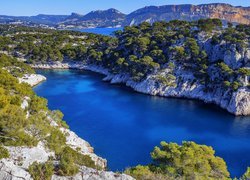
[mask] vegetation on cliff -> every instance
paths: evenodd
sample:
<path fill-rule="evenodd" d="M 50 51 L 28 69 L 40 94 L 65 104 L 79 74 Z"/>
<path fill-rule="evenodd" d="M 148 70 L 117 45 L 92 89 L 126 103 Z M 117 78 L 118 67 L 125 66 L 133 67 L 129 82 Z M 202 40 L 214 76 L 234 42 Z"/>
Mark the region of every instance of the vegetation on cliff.
<path fill-rule="evenodd" d="M 137 179 L 179 179 L 177 178 L 186 179 L 229 179 L 229 173 L 226 164 L 222 158 L 215 156 L 215 151 L 210 147 L 202 145 L 195 144 L 194 142 L 183 142 L 182 146 L 175 143 L 171 143 L 161 142 L 161 146 L 155 148 L 151 154 L 152 159 L 152 163 L 146 166 L 141 166 L 141 165 L 131 168 L 127 169 L 125 172 Z"/>
<path fill-rule="evenodd" d="M 102 66 L 114 74 L 127 74 L 133 81 L 138 82 L 145 80 L 148 76 L 153 74 L 155 79 L 159 84 L 169 87 L 176 87 L 178 82 L 184 81 L 180 75 L 191 73 L 190 85 L 197 82 L 205 87 L 204 91 L 208 92 L 217 89 L 232 92 L 237 90 L 241 87 L 249 88 L 248 82 L 250 74 L 249 59 L 243 58 L 233 63 L 230 58 L 234 53 L 247 54 L 247 48 L 249 47 L 250 27 L 245 25 L 238 25 L 234 27 L 229 24 L 228 28 L 223 29 L 222 24 L 218 19 L 213 20 L 202 20 L 191 22 L 181 21 L 157 22 L 153 24 L 143 23 L 138 26 L 127 27 L 122 31 L 116 31 L 115 37 L 111 37 L 70 31 L 58 31 L 12 26 L 0 26 L 0 51 L 16 57 L 20 60 L 26 59 L 28 63 L 42 63 L 54 61 L 73 60 L 87 64 Z M 31 147 L 35 146 L 40 142 L 44 142 L 47 148 L 56 153 L 51 160 L 43 164 L 33 163 L 28 170 L 34 179 L 41 177 L 48 179 L 54 173 L 65 176 L 77 173 L 79 166 L 97 167 L 89 156 L 85 156 L 66 145 L 66 135 L 60 131 L 59 127 L 67 127 L 66 123 L 62 121 L 63 115 L 58 111 L 50 111 L 47 107 L 47 100 L 36 96 L 29 85 L 21 83 L 15 78 L 34 71 L 29 66 L 5 55 L 0 55 L 0 137 L 2 158 L 7 158 L 8 154 L 5 147 L 10 146 L 26 146 Z M 185 142 L 180 146 L 176 144 L 163 142 L 160 147 L 155 148 L 151 155 L 154 162 L 146 166 L 139 166 L 126 170 L 128 174 L 140 179 L 159 179 L 184 177 L 190 179 L 202 177 L 206 178 L 225 179 L 230 178 L 225 163 L 221 158 L 216 157 L 212 148 L 195 144 L 191 142 Z M 223 49 L 223 56 L 214 57 L 214 51 Z M 53 117 L 58 126 L 51 126 L 49 117 Z M 23 101 L 28 101 L 28 106 L 21 108 Z M 51 161 L 59 161 L 57 166 L 51 165 Z M 249 178 L 249 169 L 242 178 Z M 182 74 L 177 74 L 180 68 Z"/>
<path fill-rule="evenodd" d="M 230 23 L 227 28 L 222 28 L 222 22 L 217 19 L 203 19 L 197 21 L 189 22 L 176 20 L 168 22 L 157 22 L 151 25 L 145 22 L 137 26 L 125 27 L 123 31 L 117 31 L 114 37 L 105 36 L 69 31 L 58 31 L 30 28 L 10 26 L 1 26 L 0 31 L 0 50 L 8 52 L 15 56 L 27 59 L 29 63 L 35 63 L 53 61 L 60 61 L 67 59 L 79 61 L 88 64 L 94 64 L 102 66 L 109 69 L 112 73 L 116 74 L 121 73 L 128 74 L 133 80 L 138 82 L 142 81 L 151 74 L 156 74 L 167 69 L 174 69 L 165 76 L 158 76 L 160 81 L 170 86 L 174 86 L 179 80 L 175 72 L 178 68 L 186 72 L 191 72 L 194 76 L 196 81 L 206 86 L 206 91 L 213 91 L 214 87 L 228 90 L 235 91 L 241 87 L 248 86 L 248 80 L 250 74 L 249 63 L 245 57 L 237 59 L 234 63 L 231 57 L 235 57 L 247 55 L 247 48 L 249 47 L 250 27 L 246 25 L 238 25 L 234 28 Z M 165 83 L 171 78 L 175 83 Z M 215 57 L 216 53 L 218 57 Z"/>
<path fill-rule="evenodd" d="M 24 83 L 19 83 L 15 76 L 19 76 L 24 73 L 25 74 L 33 71 L 29 66 L 5 55 L 1 55 L 0 58 L 0 134 L 0 159 L 10 157 L 6 147 L 17 146 L 35 147 L 39 142 L 43 142 L 50 151 L 55 152 L 55 156 L 51 158 L 50 163 L 41 164 L 33 163 L 29 169 L 29 171 L 34 179 L 39 179 L 40 176 L 47 180 L 53 173 L 61 175 L 73 175 L 77 173 L 79 166 L 84 166 L 98 168 L 93 161 L 88 155 L 84 155 L 69 147 L 66 143 L 66 134 L 59 130 L 62 127 L 67 127 L 66 123 L 62 120 L 63 116 L 60 111 L 50 111 L 47 106 L 47 100 L 37 96 L 29 85 Z M 52 169 L 51 162 L 58 161 L 59 165 Z M 57 125 L 58 126 L 52 126 L 50 116 Z M 21 106 L 25 100 L 28 104 L 24 107 Z"/>

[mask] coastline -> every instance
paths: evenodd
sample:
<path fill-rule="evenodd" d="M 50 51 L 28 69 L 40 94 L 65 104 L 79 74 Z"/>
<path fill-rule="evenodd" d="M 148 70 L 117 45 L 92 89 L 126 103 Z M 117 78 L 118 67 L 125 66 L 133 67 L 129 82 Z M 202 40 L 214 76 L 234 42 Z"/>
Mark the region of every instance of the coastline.
<path fill-rule="evenodd" d="M 113 74 L 109 72 L 109 70 L 97 65 L 90 65 L 84 64 L 80 62 L 50 62 L 52 63 L 40 64 L 31 64 L 30 66 L 35 69 L 72 69 L 87 70 L 105 75 L 106 77 L 102 80 L 108 81 L 112 84 L 120 83 L 124 84 L 129 87 L 138 92 L 155 96 L 179 98 L 191 99 L 200 100 L 206 103 L 210 104 L 214 104 L 236 116 L 246 116 L 250 115 L 250 91 L 246 88 L 241 88 L 231 94 L 229 91 L 224 91 L 220 89 L 215 89 L 215 91 L 211 93 L 207 92 L 204 92 L 204 86 L 200 84 L 195 83 L 191 84 L 187 81 L 182 82 L 178 82 L 176 87 L 168 87 L 161 85 L 156 85 L 157 83 L 153 75 L 149 75 L 146 79 L 141 82 L 136 82 L 131 79 L 127 74 Z"/>
<path fill-rule="evenodd" d="M 35 162 L 44 163 L 50 159 L 48 158 L 55 156 L 55 152 L 49 150 L 43 141 L 39 141 L 38 145 L 34 147 L 30 147 L 22 146 L 23 147 L 8 146 L 4 147 L 9 151 L 10 157 L 0 160 L 0 179 L 24 179 L 31 180 L 32 178 L 30 174 L 27 170 L 31 164 Z M 80 166 L 79 172 L 73 176 L 61 176 L 54 174 L 50 179 L 57 180 L 80 179 L 93 179 L 116 180 L 131 180 L 135 179 L 128 175 L 107 170 L 107 160 L 99 156 L 94 153 L 94 149 L 88 142 L 81 138 L 72 131 L 64 127 L 61 127 L 60 130 L 66 137 L 66 144 L 73 149 L 84 155 L 88 155 L 92 159 L 96 166 L 101 169 L 95 169 L 84 166 Z M 18 79 L 20 83 L 26 83 L 33 87 L 46 80 L 45 76 L 38 74 L 25 74 L 24 76 Z M 26 109 L 29 105 L 30 97 L 25 97 L 21 105 L 21 109 Z M 50 124 L 50 126 L 57 127 L 58 125 L 55 119 L 49 115 L 46 116 Z M 27 111 L 27 117 L 29 114 Z"/>
<path fill-rule="evenodd" d="M 23 77 L 19 78 L 18 79 L 20 83 L 27 83 L 31 86 L 33 87 L 39 84 L 44 81 L 46 81 L 46 77 L 39 74 L 25 74 Z"/>

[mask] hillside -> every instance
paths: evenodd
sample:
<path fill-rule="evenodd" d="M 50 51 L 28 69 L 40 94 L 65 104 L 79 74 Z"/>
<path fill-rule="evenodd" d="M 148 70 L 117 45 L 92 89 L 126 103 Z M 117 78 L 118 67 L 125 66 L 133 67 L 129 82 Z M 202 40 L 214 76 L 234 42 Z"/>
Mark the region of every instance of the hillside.
<path fill-rule="evenodd" d="M 189 4 L 185 5 L 177 5 L 155 6 L 151 6 L 139 9 L 126 16 L 126 21 L 125 19 L 124 25 L 137 25 L 143 22 L 148 22 L 152 23 L 158 21 L 168 21 L 177 19 L 182 20 L 190 21 L 207 18 L 216 18 L 230 22 L 235 23 L 250 24 L 250 7 L 236 7 L 229 4 L 224 4 L 218 3 L 216 4 L 211 4 L 193 5 Z"/>
<path fill-rule="evenodd" d="M 0 23 L 7 24 L 21 24 L 29 26 L 46 25 L 56 28 L 71 28 L 76 27 L 81 28 L 104 27 L 112 27 L 133 25 L 137 25 L 143 22 L 147 22 L 151 23 L 159 21 L 181 20 L 190 21 L 207 18 L 217 18 L 222 20 L 225 22 L 230 22 L 238 24 L 250 24 L 250 7 L 245 7 L 233 6 L 229 4 L 217 3 L 213 4 L 209 4 L 193 5 L 189 4 L 179 5 L 151 6 L 145 7 L 137 10 L 126 15 L 117 10 L 112 8 L 107 10 L 103 10 L 93 11 L 83 15 L 77 13 L 73 13 L 70 15 L 42 15 L 22 17 L 8 16 L 0 16 Z"/>
<path fill-rule="evenodd" d="M 121 26 L 121 22 L 123 22 L 125 18 L 125 14 L 122 13 L 115 9 L 107 9 L 109 10 L 100 11 L 102 10 L 97 11 L 93 11 L 85 15 L 75 14 L 77 13 L 72 13 L 71 16 L 67 17 L 65 21 L 64 22 L 60 22 L 61 26 L 62 24 L 67 25 L 80 25 L 84 27 L 108 27 Z"/>
<path fill-rule="evenodd" d="M 106 160 L 94 154 L 93 149 L 86 141 L 80 138 L 73 132 L 69 128 L 65 121 L 62 120 L 63 114 L 59 111 L 52 111 L 47 108 L 47 100 L 37 96 L 32 90 L 31 85 L 34 85 L 46 79 L 44 76 L 34 74 L 34 70 L 27 65 L 1 53 L 0 55 L 0 168 L 0 179 L 13 179 L 38 180 L 42 179 L 46 180 L 51 179 L 77 179 L 81 178 L 86 179 L 90 177 L 98 179 L 126 179 L 130 180 L 134 179 L 126 175 L 105 171 L 107 164 Z M 33 84 L 34 80 L 37 83 Z"/>
<path fill-rule="evenodd" d="M 211 20 L 207 19 L 193 22 L 181 21 L 172 21 L 168 23 L 158 22 L 151 25 L 148 23 L 144 23 L 139 26 L 127 27 L 122 31 L 116 32 L 116 37 L 109 37 L 98 35 L 89 35 L 84 33 L 65 31 L 48 31 L 40 29 L 35 33 L 35 29 L 12 27 L 4 27 L 0 33 L 3 34 L 1 50 L 28 61 L 29 63 L 38 64 L 36 67 L 43 68 L 44 66 L 39 66 L 40 63 L 52 62 L 56 62 L 66 60 L 75 60 L 89 66 L 97 66 L 98 72 L 102 72 L 107 76 L 105 80 L 109 80 L 113 83 L 124 83 L 137 91 L 149 94 L 170 97 L 183 97 L 187 98 L 198 99 L 208 103 L 213 103 L 230 112 L 236 115 L 250 115 L 250 95 L 249 86 L 250 64 L 250 51 L 249 46 L 250 30 L 249 26 L 240 25 L 223 29 L 221 21 L 217 19 Z M 69 63 L 64 67 L 83 68 L 89 67 Z M 51 63 L 48 67 L 60 67 L 61 65 Z M 16 34 L 17 31 L 23 31 L 23 34 Z M 14 43 L 11 39 L 15 39 Z"/>

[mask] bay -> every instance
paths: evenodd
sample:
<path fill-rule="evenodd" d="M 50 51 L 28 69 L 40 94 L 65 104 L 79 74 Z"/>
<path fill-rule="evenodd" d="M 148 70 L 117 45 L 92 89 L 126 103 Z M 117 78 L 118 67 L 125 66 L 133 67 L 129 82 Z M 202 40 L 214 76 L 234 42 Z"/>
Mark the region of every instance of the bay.
<path fill-rule="evenodd" d="M 122 85 L 112 85 L 107 82 L 102 81 L 103 76 L 98 74 L 87 71 L 69 70 L 39 70 L 36 72 L 47 77 L 47 80 L 34 88 L 35 92 L 39 95 L 48 99 L 49 108 L 54 109 L 60 109 L 65 115 L 65 119 L 73 131 L 88 142 L 94 147 L 96 154 L 108 160 L 108 168 L 114 171 L 121 170 L 139 164 L 146 164 L 150 162 L 150 151 L 162 141 L 181 143 L 183 141 L 194 141 L 200 144 L 205 144 L 211 146 L 215 149 L 217 155 L 223 158 L 226 162 L 232 177 L 239 176 L 246 171 L 247 166 L 250 166 L 250 117 L 236 117 L 230 114 L 214 105 L 208 105 L 199 101 L 180 99 L 157 97 L 137 93 L 130 89 Z"/>

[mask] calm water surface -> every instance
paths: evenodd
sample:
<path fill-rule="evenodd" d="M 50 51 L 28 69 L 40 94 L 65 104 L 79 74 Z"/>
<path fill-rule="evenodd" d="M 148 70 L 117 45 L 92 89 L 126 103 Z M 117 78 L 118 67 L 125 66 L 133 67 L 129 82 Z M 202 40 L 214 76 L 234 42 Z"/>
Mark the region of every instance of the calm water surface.
<path fill-rule="evenodd" d="M 108 35 L 112 35 L 114 31 L 122 30 L 124 28 L 87 28 L 85 29 L 74 29 L 74 30 L 82 32 L 95 33 L 95 34 Z"/>
<path fill-rule="evenodd" d="M 65 119 L 72 130 L 76 132 L 79 136 L 86 140 L 95 148 L 95 152 L 108 160 L 108 165 L 111 170 L 122 170 L 127 167 L 150 162 L 150 153 L 154 147 L 161 141 L 173 142 L 192 141 L 199 143 L 213 146 L 216 151 L 216 155 L 223 157 L 227 163 L 232 176 L 238 176 L 242 174 L 250 164 L 250 117 L 240 117 L 236 118 L 224 111 L 212 105 L 206 105 L 201 102 L 188 100 L 154 97 L 137 93 L 121 85 L 113 85 L 102 81 L 103 76 L 93 73 L 85 71 L 57 70 L 40 70 L 37 72 L 47 77 L 47 81 L 39 85 L 34 88 L 37 94 L 44 97 L 49 100 L 49 107 L 52 109 L 60 109 L 65 115 Z"/>

